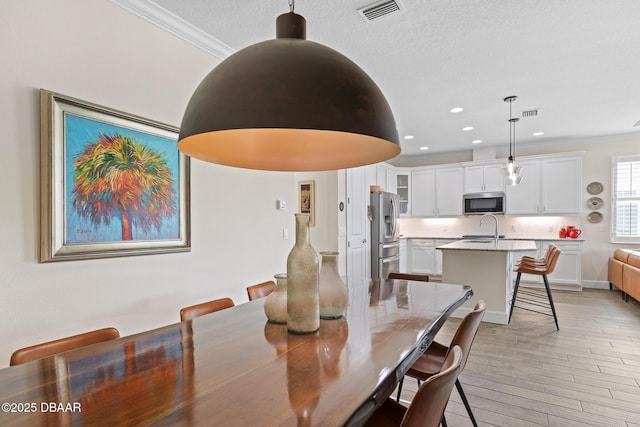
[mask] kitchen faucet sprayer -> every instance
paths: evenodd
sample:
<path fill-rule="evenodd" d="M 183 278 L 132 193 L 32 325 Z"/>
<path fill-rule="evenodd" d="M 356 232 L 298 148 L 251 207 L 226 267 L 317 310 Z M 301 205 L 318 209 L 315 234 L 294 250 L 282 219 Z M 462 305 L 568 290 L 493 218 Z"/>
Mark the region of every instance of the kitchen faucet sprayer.
<path fill-rule="evenodd" d="M 495 227 L 494 240 L 496 247 L 497 245 L 499 236 L 498 233 L 498 220 L 496 216 L 492 214 L 484 214 L 480 219 L 480 226 L 482 226 L 483 222 L 483 220 L 487 217 L 491 217 L 493 218 L 495 222 Z"/>

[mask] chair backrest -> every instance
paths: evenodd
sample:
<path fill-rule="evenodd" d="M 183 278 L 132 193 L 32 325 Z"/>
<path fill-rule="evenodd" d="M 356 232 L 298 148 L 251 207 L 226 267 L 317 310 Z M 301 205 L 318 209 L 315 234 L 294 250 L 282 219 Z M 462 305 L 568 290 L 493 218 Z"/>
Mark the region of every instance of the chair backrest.
<path fill-rule="evenodd" d="M 551 274 L 554 270 L 561 252 L 561 251 L 558 247 L 554 245 L 550 245 L 550 247 L 552 246 L 554 247 L 554 251 L 548 264 L 547 265 L 546 274 Z"/>
<path fill-rule="evenodd" d="M 441 421 L 452 391 L 454 385 L 462 368 L 463 350 L 458 346 L 454 346 L 449 352 L 443 366 L 442 370 L 437 374 L 424 381 L 413 398 L 409 407 L 406 412 L 400 425 L 402 427 L 438 427 Z"/>
<path fill-rule="evenodd" d="M 486 309 L 486 304 L 483 300 L 479 300 L 473 310 L 465 316 L 457 328 L 449 347 L 450 349 L 456 345 L 460 347 L 463 353 L 461 365 L 461 369 L 464 369 L 470 350 Z"/>
<path fill-rule="evenodd" d="M 425 274 L 414 274 L 406 273 L 390 272 L 388 275 L 388 279 L 411 280 L 416 281 L 420 281 L 429 282 L 429 276 Z"/>
<path fill-rule="evenodd" d="M 118 330 L 112 327 L 109 327 L 72 336 L 31 346 L 17 350 L 11 355 L 10 362 L 10 366 L 16 365 L 43 358 L 74 349 L 109 340 L 116 339 L 120 337 Z"/>
<path fill-rule="evenodd" d="M 231 298 L 222 298 L 186 307 L 181 309 L 180 312 L 181 321 L 190 320 L 197 317 L 214 312 L 228 308 L 233 307 L 235 304 Z"/>
<path fill-rule="evenodd" d="M 265 297 L 272 293 L 276 286 L 276 283 L 273 281 L 267 281 L 258 284 L 247 287 L 247 291 L 248 297 L 250 301 L 264 297 Z"/>

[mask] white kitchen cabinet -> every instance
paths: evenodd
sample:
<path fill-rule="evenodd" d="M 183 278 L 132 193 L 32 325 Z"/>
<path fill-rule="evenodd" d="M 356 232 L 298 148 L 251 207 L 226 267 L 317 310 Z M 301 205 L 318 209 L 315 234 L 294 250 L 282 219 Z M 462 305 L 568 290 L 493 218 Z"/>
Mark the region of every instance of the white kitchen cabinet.
<path fill-rule="evenodd" d="M 411 175 L 411 215 L 415 217 L 462 216 L 463 172 L 461 167 L 448 167 L 446 168 L 439 168 L 418 170 L 414 170 Z"/>
<path fill-rule="evenodd" d="M 435 194 L 435 170 L 433 169 L 427 170 L 413 171 L 411 175 L 411 215 L 414 217 L 427 217 L 436 215 Z"/>
<path fill-rule="evenodd" d="M 464 193 L 498 192 L 504 191 L 504 177 L 502 174 L 502 170 L 503 164 L 494 163 L 496 164 L 477 165 L 464 167 Z"/>
<path fill-rule="evenodd" d="M 408 249 L 407 239 L 400 239 L 399 248 L 400 261 L 399 268 L 399 272 L 403 273 L 407 273 L 409 272 L 408 263 L 408 252 L 407 247 Z"/>
<path fill-rule="evenodd" d="M 582 187 L 581 183 L 582 165 L 581 155 L 559 156 L 555 155 L 537 159 L 529 159 L 515 162 L 521 167 L 522 182 L 518 185 L 514 186 L 507 185 L 507 214 L 520 215 L 527 215 L 531 214 L 542 215 L 579 214 L 581 210 L 581 201 Z"/>
<path fill-rule="evenodd" d="M 581 179 L 581 158 L 576 156 L 545 159 L 541 161 L 542 201 L 542 212 L 551 215 L 580 213 L 582 192 Z"/>
<path fill-rule="evenodd" d="M 506 196 L 507 214 L 519 215 L 534 214 L 539 214 L 540 208 L 539 160 L 526 160 L 516 162 L 517 165 L 521 167 L 521 173 L 522 179 L 521 183 L 515 186 L 507 185 Z"/>
<path fill-rule="evenodd" d="M 410 256 L 409 261 L 409 272 L 412 273 L 433 274 L 435 255 L 434 241 L 431 239 L 411 239 L 408 247 Z"/>
<path fill-rule="evenodd" d="M 397 193 L 396 181 L 396 177 L 395 179 L 396 174 L 393 168 L 387 166 L 386 171 L 386 184 L 385 191 L 392 193 Z"/>
<path fill-rule="evenodd" d="M 561 252 L 553 272 L 548 277 L 549 283 L 556 289 L 561 289 L 580 290 L 582 285 L 582 261 L 583 241 L 568 239 L 566 240 L 540 240 L 536 242 L 538 249 L 536 253 L 518 253 L 519 257 L 513 260 L 514 263 L 518 261 L 520 256 L 528 255 L 534 257 L 543 258 L 549 245 L 554 243 L 561 251 Z M 541 276 L 535 275 L 522 274 L 521 282 L 526 283 L 535 283 L 538 287 L 543 281 Z"/>
<path fill-rule="evenodd" d="M 434 263 L 433 274 L 437 276 L 441 276 L 443 271 L 443 260 L 442 251 L 437 249 L 440 246 L 457 241 L 453 239 L 435 239 L 434 242 L 435 252 Z"/>
<path fill-rule="evenodd" d="M 541 245 L 541 254 L 545 253 L 549 244 L 555 244 L 561 251 L 560 255 L 553 272 L 548 277 L 550 283 L 557 285 L 561 284 L 582 286 L 582 250 L 583 242 L 571 240 L 566 241 L 543 241 Z"/>
<path fill-rule="evenodd" d="M 396 183 L 396 192 L 399 197 L 400 215 L 406 215 L 410 214 L 410 172 L 397 172 L 395 177 Z"/>

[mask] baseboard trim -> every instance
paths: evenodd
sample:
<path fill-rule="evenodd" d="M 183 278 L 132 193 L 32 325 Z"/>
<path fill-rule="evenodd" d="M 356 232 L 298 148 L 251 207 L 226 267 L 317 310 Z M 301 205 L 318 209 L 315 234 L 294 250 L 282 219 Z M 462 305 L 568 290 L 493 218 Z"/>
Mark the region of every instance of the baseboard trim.
<path fill-rule="evenodd" d="M 483 322 L 493 323 L 506 325 L 508 322 L 508 313 L 501 312 L 495 311 L 486 310 L 483 318 Z M 472 308 L 460 307 L 450 317 L 459 318 L 463 318 L 467 314 L 472 311 Z"/>
<path fill-rule="evenodd" d="M 610 289 L 609 282 L 607 281 L 584 280 L 583 280 L 582 284 L 583 288 L 598 289 Z"/>

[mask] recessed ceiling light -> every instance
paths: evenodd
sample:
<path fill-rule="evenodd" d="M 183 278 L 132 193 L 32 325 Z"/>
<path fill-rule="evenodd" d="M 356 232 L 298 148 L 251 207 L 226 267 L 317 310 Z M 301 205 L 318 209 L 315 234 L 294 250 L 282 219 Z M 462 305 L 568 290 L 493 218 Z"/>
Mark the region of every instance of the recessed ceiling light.
<path fill-rule="evenodd" d="M 470 131 L 474 129 L 474 127 L 472 126 L 465 126 L 467 127 L 463 127 L 462 130 L 465 131 Z"/>
<path fill-rule="evenodd" d="M 463 111 L 464 109 L 461 107 L 455 107 L 450 110 L 451 113 L 458 113 Z"/>
<path fill-rule="evenodd" d="M 421 148 L 420 146 L 420 150 L 427 150 L 430 148 L 426 146 L 422 146 Z"/>
<path fill-rule="evenodd" d="M 414 136 L 412 135 L 406 135 L 405 134 L 404 139 L 411 140 L 409 139 L 414 139 Z"/>
<path fill-rule="evenodd" d="M 482 140 L 474 140 L 473 139 L 472 144 L 478 144 L 482 143 Z"/>
<path fill-rule="evenodd" d="M 544 132 L 536 132 L 532 134 L 535 136 L 539 136 L 544 135 Z"/>

